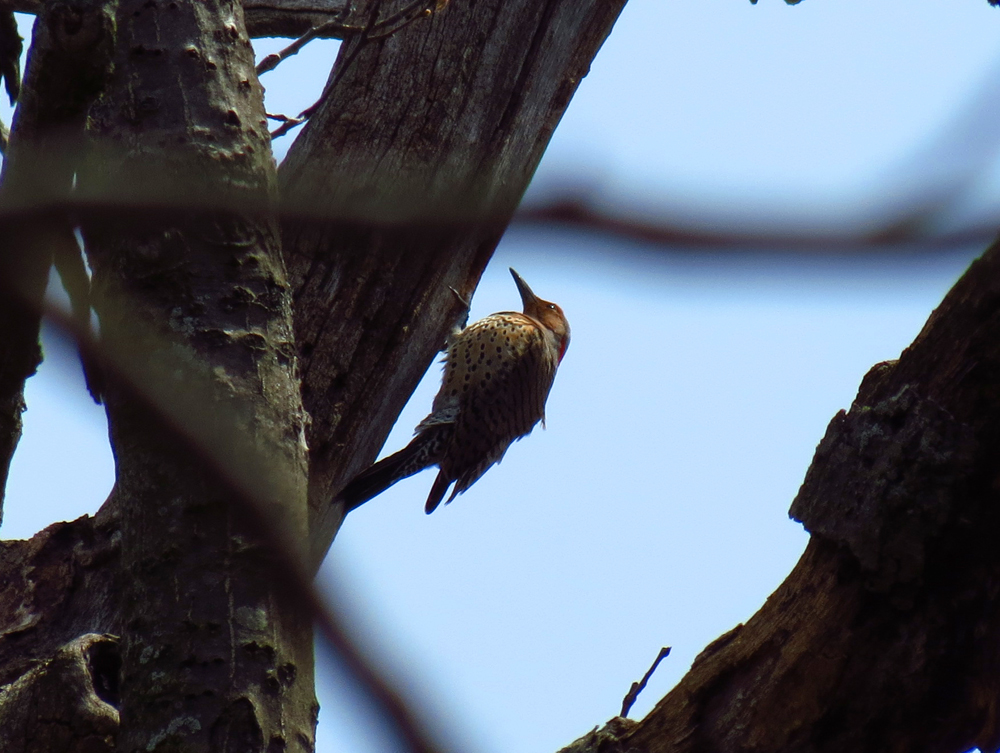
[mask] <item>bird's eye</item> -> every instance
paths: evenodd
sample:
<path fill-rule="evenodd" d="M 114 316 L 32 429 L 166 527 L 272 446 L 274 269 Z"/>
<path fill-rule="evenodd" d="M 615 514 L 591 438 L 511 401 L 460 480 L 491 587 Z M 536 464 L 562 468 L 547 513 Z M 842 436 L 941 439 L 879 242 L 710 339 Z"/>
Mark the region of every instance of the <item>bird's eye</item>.
<path fill-rule="evenodd" d="M 554 303 L 550 303 L 549 302 L 548 307 L 550 310 L 555 310 L 556 307 Z"/>

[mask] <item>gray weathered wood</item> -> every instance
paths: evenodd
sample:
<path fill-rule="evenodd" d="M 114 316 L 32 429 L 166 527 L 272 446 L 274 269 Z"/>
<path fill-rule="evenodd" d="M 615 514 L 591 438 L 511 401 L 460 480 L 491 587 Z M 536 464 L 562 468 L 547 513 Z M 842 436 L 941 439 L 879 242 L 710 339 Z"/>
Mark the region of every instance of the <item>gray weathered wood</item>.
<path fill-rule="evenodd" d="M 304 401 L 312 419 L 309 434 L 311 473 L 311 539 L 317 557 L 327 549 L 343 514 L 328 505 L 339 485 L 373 459 L 404 403 L 433 358 L 458 312 L 449 285 L 470 297 L 560 118 L 622 7 L 625 0 L 487 0 L 483 2 L 452 2 L 443 10 L 375 43 L 354 39 L 342 46 L 329 94 L 279 169 L 285 217 L 282 238 L 296 295 L 296 332 L 302 368 Z"/>

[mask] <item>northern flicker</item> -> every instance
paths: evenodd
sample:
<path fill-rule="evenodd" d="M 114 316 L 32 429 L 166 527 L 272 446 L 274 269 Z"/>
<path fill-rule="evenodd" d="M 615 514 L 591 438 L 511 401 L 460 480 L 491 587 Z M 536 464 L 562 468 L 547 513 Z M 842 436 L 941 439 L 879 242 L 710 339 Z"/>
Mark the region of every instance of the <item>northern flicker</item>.
<path fill-rule="evenodd" d="M 512 442 L 530 433 L 539 420 L 544 423 L 544 407 L 557 369 L 570 341 L 570 327 L 559 305 L 538 298 L 516 271 L 510 269 L 523 303 L 523 312 L 500 312 L 484 318 L 453 334 L 447 347 L 442 384 L 434 400 L 431 413 L 417 425 L 414 438 L 404 449 L 377 462 L 352 480 L 338 495 L 350 511 L 399 481 L 435 464 L 440 469 L 426 502 L 425 511 L 431 514 L 439 505 L 450 485 L 456 482 L 448 503 L 475 483 L 492 465 L 499 462 Z"/>

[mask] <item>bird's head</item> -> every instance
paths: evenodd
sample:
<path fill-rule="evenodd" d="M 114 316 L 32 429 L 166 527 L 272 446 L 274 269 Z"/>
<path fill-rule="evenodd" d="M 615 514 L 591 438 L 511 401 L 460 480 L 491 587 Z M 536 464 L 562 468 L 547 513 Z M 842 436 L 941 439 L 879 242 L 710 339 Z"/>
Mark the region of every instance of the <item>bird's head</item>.
<path fill-rule="evenodd" d="M 554 303 L 542 299 L 536 296 L 527 284 L 514 269 L 510 268 L 511 274 L 516 284 L 523 302 L 523 313 L 537 321 L 554 335 L 558 346 L 559 360 L 561 361 L 567 349 L 570 339 L 570 327 L 561 307 Z"/>

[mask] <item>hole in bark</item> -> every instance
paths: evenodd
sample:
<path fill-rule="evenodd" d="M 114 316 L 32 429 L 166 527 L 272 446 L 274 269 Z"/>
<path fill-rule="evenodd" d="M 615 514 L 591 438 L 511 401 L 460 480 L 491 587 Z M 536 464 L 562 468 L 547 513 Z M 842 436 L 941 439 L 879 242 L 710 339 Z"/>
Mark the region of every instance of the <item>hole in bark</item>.
<path fill-rule="evenodd" d="M 264 748 L 264 737 L 252 703 L 247 698 L 240 698 L 224 709 L 212 727 L 210 734 L 211 750 L 221 753 L 241 753 L 245 751 L 258 751 Z"/>
<path fill-rule="evenodd" d="M 282 685 L 289 686 L 293 684 L 295 680 L 297 672 L 295 665 L 291 663 L 286 663 L 278 668 L 278 678 Z"/>
<path fill-rule="evenodd" d="M 94 643 L 87 649 L 87 661 L 95 693 L 101 700 L 116 708 L 120 705 L 119 681 L 121 666 L 121 660 L 117 640 L 106 639 Z"/>

